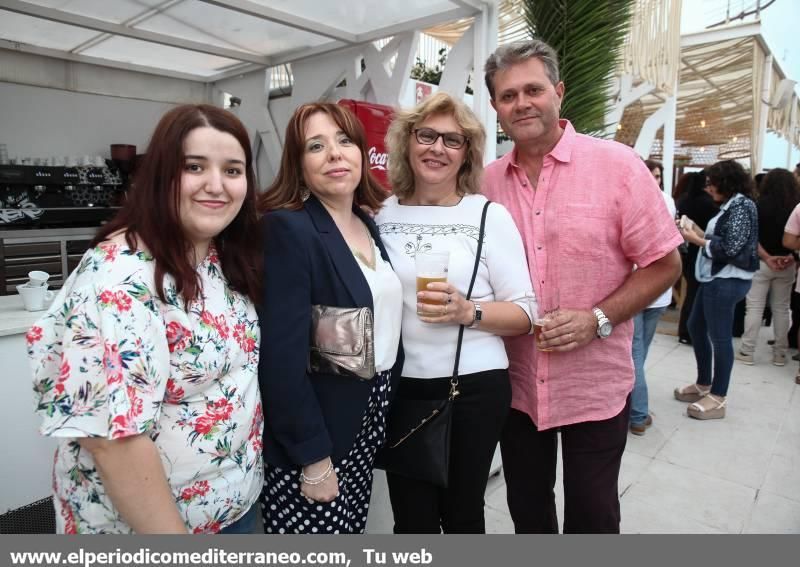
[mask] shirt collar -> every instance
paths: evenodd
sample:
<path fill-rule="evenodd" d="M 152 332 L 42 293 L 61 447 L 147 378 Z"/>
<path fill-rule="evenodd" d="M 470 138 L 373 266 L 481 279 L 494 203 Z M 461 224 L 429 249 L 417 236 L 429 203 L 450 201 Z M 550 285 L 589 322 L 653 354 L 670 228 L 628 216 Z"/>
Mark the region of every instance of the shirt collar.
<path fill-rule="evenodd" d="M 555 146 L 545 157 L 549 156 L 558 161 L 564 163 L 569 163 L 571 159 L 571 155 L 577 138 L 577 134 L 571 123 L 566 119 L 559 119 L 559 125 L 563 130 L 563 134 Z M 514 149 L 501 158 L 506 161 L 507 166 L 511 166 L 519 168 L 517 147 L 515 143 Z"/>
<path fill-rule="evenodd" d="M 740 198 L 744 198 L 744 195 L 741 193 L 736 193 L 736 194 L 732 196 L 729 200 L 720 207 L 720 212 L 723 212 L 727 210 L 732 204 L 732 203 Z"/>

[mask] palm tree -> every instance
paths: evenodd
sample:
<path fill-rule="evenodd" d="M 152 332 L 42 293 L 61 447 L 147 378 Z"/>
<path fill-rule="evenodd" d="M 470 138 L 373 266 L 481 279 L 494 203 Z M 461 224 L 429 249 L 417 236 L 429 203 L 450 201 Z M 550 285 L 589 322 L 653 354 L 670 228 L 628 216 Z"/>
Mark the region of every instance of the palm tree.
<path fill-rule="evenodd" d="M 525 0 L 525 16 L 531 35 L 549 44 L 557 51 L 560 62 L 561 78 L 567 89 L 561 112 L 562 117 L 569 119 L 578 132 L 600 136 L 604 129 L 604 120 L 610 101 L 609 88 L 630 22 L 635 0 Z"/>

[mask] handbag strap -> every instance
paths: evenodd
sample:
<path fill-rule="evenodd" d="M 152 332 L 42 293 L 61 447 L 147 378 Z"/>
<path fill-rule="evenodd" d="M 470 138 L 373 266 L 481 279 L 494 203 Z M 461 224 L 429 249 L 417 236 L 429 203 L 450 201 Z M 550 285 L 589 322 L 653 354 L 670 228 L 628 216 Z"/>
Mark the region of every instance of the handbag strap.
<path fill-rule="evenodd" d="M 486 219 L 489 205 L 492 203 L 488 199 L 483 208 L 482 213 L 479 231 L 477 249 L 471 279 L 466 297 L 467 300 L 470 300 L 479 267 L 484 236 Z M 449 400 L 454 399 L 459 393 L 457 389 L 458 383 L 460 356 L 465 326 L 460 324 L 459 329 L 454 367 L 450 383 L 451 385 L 449 396 Z"/>

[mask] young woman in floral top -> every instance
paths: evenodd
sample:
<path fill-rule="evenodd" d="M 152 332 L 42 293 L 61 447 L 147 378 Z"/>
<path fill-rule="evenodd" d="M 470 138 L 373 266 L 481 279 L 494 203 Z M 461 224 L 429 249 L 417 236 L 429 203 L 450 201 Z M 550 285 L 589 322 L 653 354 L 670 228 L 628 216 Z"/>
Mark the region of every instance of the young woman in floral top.
<path fill-rule="evenodd" d="M 54 497 L 59 533 L 239 533 L 251 530 L 262 479 L 262 412 L 257 377 L 259 326 L 253 301 L 258 292 L 257 218 L 252 158 L 246 130 L 234 115 L 210 105 L 186 105 L 171 110 L 159 122 L 125 205 L 116 218 L 103 227 L 48 311 L 26 335 L 43 434 L 60 438 L 54 466 Z"/>

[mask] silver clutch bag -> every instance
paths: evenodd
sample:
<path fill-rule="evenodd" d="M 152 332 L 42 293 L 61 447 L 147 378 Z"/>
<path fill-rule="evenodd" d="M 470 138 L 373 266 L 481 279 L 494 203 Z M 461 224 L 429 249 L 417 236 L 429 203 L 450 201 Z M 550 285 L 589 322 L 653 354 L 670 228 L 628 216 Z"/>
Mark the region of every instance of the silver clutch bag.
<path fill-rule="evenodd" d="M 355 308 L 348 308 L 317 305 L 312 305 L 312 322 L 309 367 L 311 372 L 353 376 L 366 380 L 373 379 L 375 372 L 373 313 L 369 307 Z"/>

